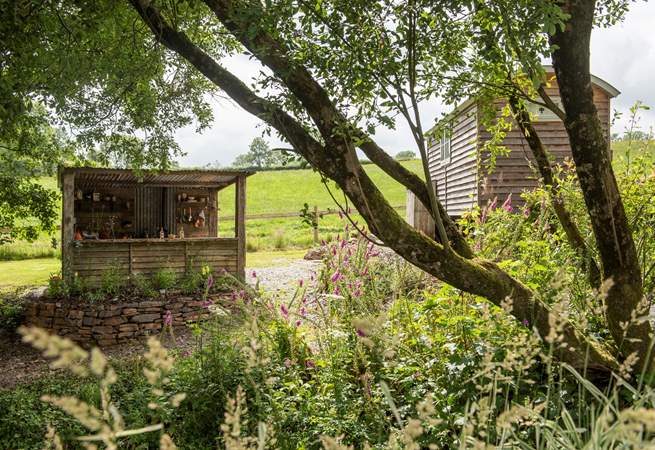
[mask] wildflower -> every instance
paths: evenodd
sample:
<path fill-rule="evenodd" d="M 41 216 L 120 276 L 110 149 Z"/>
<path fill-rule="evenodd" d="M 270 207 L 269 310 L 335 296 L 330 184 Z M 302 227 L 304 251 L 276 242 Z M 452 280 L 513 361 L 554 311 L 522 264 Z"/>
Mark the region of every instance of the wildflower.
<path fill-rule="evenodd" d="M 522 322 L 525 327 L 528 327 L 529 325 L 529 321 L 526 319 L 525 318 Z"/>
<path fill-rule="evenodd" d="M 299 279 L 298 282 L 299 287 L 301 288 L 303 287 L 304 281 L 303 279 Z"/>
<path fill-rule="evenodd" d="M 356 331 L 357 336 L 361 337 L 365 337 L 366 335 L 366 333 L 361 328 L 357 328 Z"/>
<path fill-rule="evenodd" d="M 529 217 L 531 212 L 530 208 L 528 208 L 526 207 L 523 212 L 524 217 L 528 218 Z"/>
<path fill-rule="evenodd" d="M 342 249 L 346 247 L 347 243 L 348 242 L 344 239 L 340 241 L 340 248 Z"/>
<path fill-rule="evenodd" d="M 299 318 L 295 323 L 296 327 L 301 327 L 299 326 L 303 323 L 302 322 Z"/>
<path fill-rule="evenodd" d="M 334 295 L 340 296 L 339 295 L 341 294 L 339 286 L 335 287 L 334 291 Z"/>
<path fill-rule="evenodd" d="M 305 317 L 306 313 L 306 311 L 304 307 L 302 307 L 299 312 L 301 317 Z"/>
<path fill-rule="evenodd" d="M 502 205 L 502 208 L 508 212 L 512 212 L 513 210 L 511 203 L 512 194 L 510 193 L 505 201 Z"/>
<path fill-rule="evenodd" d="M 498 200 L 497 195 L 489 205 L 488 207 L 489 211 L 490 211 L 496 208 Z"/>
<path fill-rule="evenodd" d="M 256 271 L 253 270 L 251 274 L 252 278 L 257 278 L 257 274 Z"/>
<path fill-rule="evenodd" d="M 204 301 L 201 306 L 206 309 L 210 306 L 213 305 L 213 301 L 208 299 Z"/>
<path fill-rule="evenodd" d="M 331 280 L 334 284 L 334 282 L 338 282 L 342 277 L 342 276 L 338 269 L 333 273 L 332 277 L 331 275 Z"/>
<path fill-rule="evenodd" d="M 341 212 L 343 211 L 338 211 L 338 215 L 340 219 L 343 219 L 344 217 L 343 213 Z"/>
<path fill-rule="evenodd" d="M 167 310 L 164 317 L 164 325 L 167 326 L 171 326 L 173 321 L 172 314 L 170 310 Z"/>
<path fill-rule="evenodd" d="M 207 278 L 207 290 L 211 289 L 212 285 L 213 287 L 214 282 L 213 275 L 212 277 L 211 273 L 210 273 Z"/>
<path fill-rule="evenodd" d="M 284 304 L 281 304 L 280 309 L 281 313 L 285 319 L 288 319 L 288 316 L 289 312 L 287 308 Z"/>
<path fill-rule="evenodd" d="M 316 368 L 316 363 L 312 360 L 306 360 L 305 363 L 306 368 L 310 368 L 311 369 Z"/>

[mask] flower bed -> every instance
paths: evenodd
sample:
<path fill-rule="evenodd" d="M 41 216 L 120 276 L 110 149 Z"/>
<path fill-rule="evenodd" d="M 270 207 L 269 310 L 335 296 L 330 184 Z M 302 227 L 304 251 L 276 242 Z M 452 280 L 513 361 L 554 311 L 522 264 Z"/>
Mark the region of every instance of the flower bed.
<path fill-rule="evenodd" d="M 204 301 L 198 297 L 184 296 L 180 294 L 167 294 L 157 298 L 128 302 L 84 302 L 77 300 L 61 300 L 44 297 L 34 299 L 26 305 L 25 316 L 26 324 L 39 326 L 54 334 L 64 336 L 84 345 L 94 344 L 103 347 L 115 345 L 144 336 L 160 332 L 165 325 L 175 327 L 197 321 L 210 313 L 208 307 L 211 301 Z"/>

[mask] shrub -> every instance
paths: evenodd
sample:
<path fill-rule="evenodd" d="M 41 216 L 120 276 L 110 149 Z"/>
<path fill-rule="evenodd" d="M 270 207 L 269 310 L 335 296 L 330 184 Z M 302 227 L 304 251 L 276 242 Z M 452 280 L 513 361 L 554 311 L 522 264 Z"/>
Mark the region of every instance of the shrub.
<path fill-rule="evenodd" d="M 7 291 L 1 293 L 0 302 L 0 331 L 5 331 L 11 333 L 13 333 L 22 322 L 24 314 L 24 299 L 20 291 Z"/>
<path fill-rule="evenodd" d="M 273 247 L 277 250 L 283 250 L 287 248 L 288 242 L 284 229 L 277 229 L 272 233 L 273 243 Z"/>
<path fill-rule="evenodd" d="M 113 267 L 103 272 L 101 279 L 101 291 L 107 295 L 112 296 L 117 296 L 122 290 L 126 285 L 125 279 L 126 279 L 125 273 L 117 267 Z"/>
<path fill-rule="evenodd" d="M 131 282 L 135 290 L 137 295 L 147 298 L 153 297 L 157 294 L 150 279 L 141 273 L 135 273 L 131 278 Z"/>
<path fill-rule="evenodd" d="M 48 296 L 54 298 L 66 298 L 87 293 L 88 289 L 85 281 L 75 273 L 69 281 L 64 280 L 61 274 L 51 274 L 49 278 L 47 292 Z"/>
<path fill-rule="evenodd" d="M 161 290 L 170 289 L 176 285 L 177 279 L 176 273 L 171 270 L 167 269 L 161 269 L 154 273 L 152 280 L 152 283 L 155 289 Z"/>

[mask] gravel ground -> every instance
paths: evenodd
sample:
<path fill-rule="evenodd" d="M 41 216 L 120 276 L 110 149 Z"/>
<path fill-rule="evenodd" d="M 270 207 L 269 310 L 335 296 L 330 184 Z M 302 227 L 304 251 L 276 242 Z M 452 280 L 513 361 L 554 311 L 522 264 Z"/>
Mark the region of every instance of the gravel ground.
<path fill-rule="evenodd" d="M 302 279 L 308 282 L 313 272 L 318 271 L 321 265 L 321 261 L 310 261 L 299 259 L 290 262 L 288 265 L 276 267 L 260 268 L 249 268 L 246 272 L 246 276 L 249 284 L 253 284 L 258 280 L 261 288 L 268 292 L 280 294 L 291 292 L 297 288 L 298 284 L 298 280 Z M 253 275 L 256 275 L 256 279 Z"/>
<path fill-rule="evenodd" d="M 0 389 L 10 389 L 18 384 L 27 382 L 47 373 L 55 373 L 48 366 L 48 361 L 41 356 L 40 352 L 21 342 L 19 336 L 0 333 Z M 248 282 L 252 284 L 256 281 L 252 274 L 255 273 L 262 289 L 273 294 L 280 295 L 292 292 L 296 288 L 299 279 L 309 280 L 312 273 L 320 267 L 321 261 L 308 261 L 300 259 L 295 260 L 284 266 L 259 268 L 248 268 L 246 274 Z M 103 350 L 110 359 L 126 359 L 141 356 L 146 348 L 145 339 L 118 346 L 107 348 Z M 176 330 L 177 350 L 181 352 L 193 349 L 195 344 L 194 339 L 189 330 L 181 328 Z M 164 339 L 164 345 L 170 346 L 170 339 L 167 335 Z"/>

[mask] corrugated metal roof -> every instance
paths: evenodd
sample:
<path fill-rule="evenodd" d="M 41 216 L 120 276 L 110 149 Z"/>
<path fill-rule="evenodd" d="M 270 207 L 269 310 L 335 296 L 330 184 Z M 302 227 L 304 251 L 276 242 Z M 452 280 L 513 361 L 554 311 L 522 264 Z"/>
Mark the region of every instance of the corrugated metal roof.
<path fill-rule="evenodd" d="M 239 176 L 251 176 L 255 171 L 230 170 L 178 169 L 169 171 L 135 171 L 127 169 L 116 169 L 85 167 L 65 167 L 60 170 L 60 176 L 65 173 L 74 173 L 76 186 L 89 185 L 106 185 L 125 186 L 134 185 L 208 187 L 223 187 L 235 182 Z"/>

